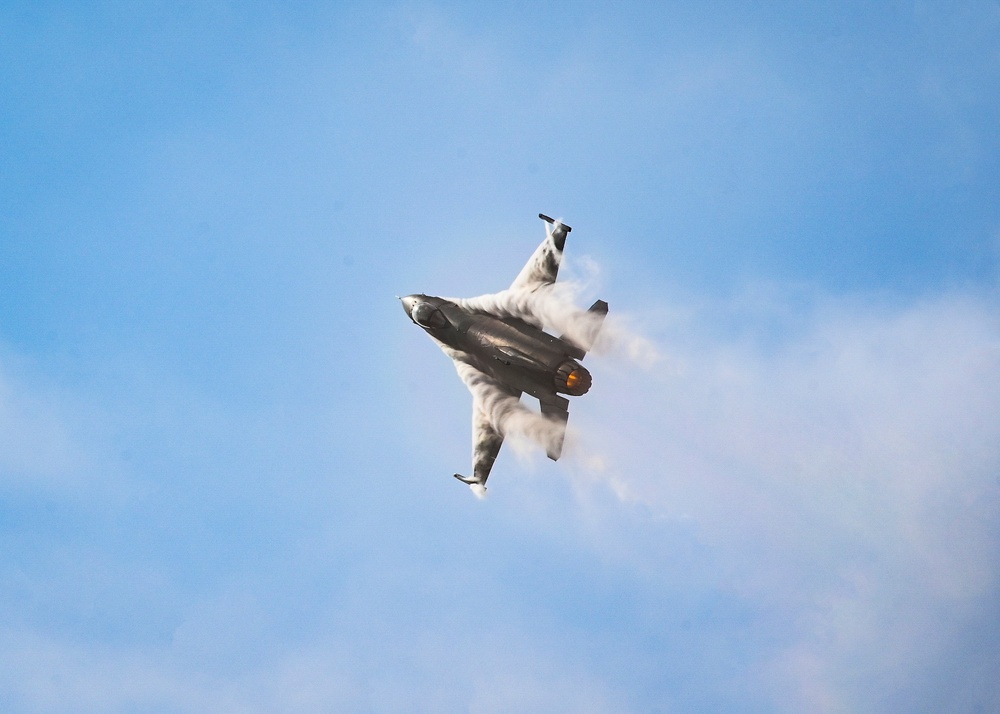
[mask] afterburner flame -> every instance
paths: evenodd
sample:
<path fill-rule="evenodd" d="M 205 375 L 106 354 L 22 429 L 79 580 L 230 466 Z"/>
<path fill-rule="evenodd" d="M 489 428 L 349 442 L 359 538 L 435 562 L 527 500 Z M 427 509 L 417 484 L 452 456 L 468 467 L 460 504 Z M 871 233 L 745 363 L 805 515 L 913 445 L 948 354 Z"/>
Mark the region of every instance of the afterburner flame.
<path fill-rule="evenodd" d="M 575 360 L 569 359 L 560 364 L 554 375 L 554 385 L 557 391 L 576 396 L 584 395 L 590 389 L 592 382 L 591 374 Z"/>

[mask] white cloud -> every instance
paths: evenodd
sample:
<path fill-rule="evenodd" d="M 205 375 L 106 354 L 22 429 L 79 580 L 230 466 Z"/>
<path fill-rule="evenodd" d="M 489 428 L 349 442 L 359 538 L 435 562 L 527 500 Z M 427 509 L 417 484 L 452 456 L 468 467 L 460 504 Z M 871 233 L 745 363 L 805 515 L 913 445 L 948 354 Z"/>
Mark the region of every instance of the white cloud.
<path fill-rule="evenodd" d="M 144 710 L 189 712 L 456 711 L 483 713 L 508 711 L 612 713 L 627 711 L 615 702 L 617 693 L 568 654 L 558 638 L 520 629 L 502 616 L 498 622 L 469 622 L 467 609 L 442 610 L 428 621 L 409 622 L 403 613 L 384 612 L 367 601 L 382 599 L 372 591 L 371 597 L 335 609 L 332 620 L 320 619 L 309 642 L 247 638 L 230 630 L 239 620 L 252 631 L 259 630 L 259 607 L 240 593 L 219 595 L 209 608 L 222 604 L 222 624 L 204 618 L 204 608 L 196 607 L 171 644 L 155 646 L 86 642 L 10 628 L 0 632 L 0 688 L 13 711 L 102 712 Z M 215 651 L 215 659 L 205 659 L 205 646 Z"/>
<path fill-rule="evenodd" d="M 595 386 L 586 409 L 576 409 L 579 497 L 591 507 L 605 486 L 623 503 L 640 505 L 656 519 L 689 523 L 719 562 L 715 577 L 757 606 L 780 613 L 791 633 L 772 659 L 761 663 L 776 699 L 791 711 L 877 711 L 872 691 L 917 688 L 924 669 L 953 655 L 956 634 L 995 611 L 1000 547 L 1000 322 L 988 302 L 971 298 L 944 298 L 894 310 L 843 304 L 816 309 L 794 339 L 727 342 L 694 321 L 682 326 L 669 350 L 670 368 L 660 374 L 594 366 Z M 614 541 L 614 533 L 602 532 L 595 537 Z"/>
<path fill-rule="evenodd" d="M 93 465 L 93 455 L 85 445 L 76 429 L 74 410 L 70 397 L 56 389 L 33 385 L 14 375 L 4 362 L 12 361 L 8 356 L 0 364 L 0 485 L 5 489 L 42 486 L 48 488 L 78 487 L 83 473 Z"/>

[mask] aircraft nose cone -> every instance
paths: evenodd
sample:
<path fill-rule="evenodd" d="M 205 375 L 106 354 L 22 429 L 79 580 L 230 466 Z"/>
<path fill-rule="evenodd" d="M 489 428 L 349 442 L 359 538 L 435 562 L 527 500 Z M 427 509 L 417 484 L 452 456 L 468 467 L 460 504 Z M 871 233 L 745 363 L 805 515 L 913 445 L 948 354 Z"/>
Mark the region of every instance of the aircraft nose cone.
<path fill-rule="evenodd" d="M 417 302 L 417 297 L 414 295 L 404 297 L 400 298 L 401 303 L 405 313 L 410 317 L 413 309 Z"/>

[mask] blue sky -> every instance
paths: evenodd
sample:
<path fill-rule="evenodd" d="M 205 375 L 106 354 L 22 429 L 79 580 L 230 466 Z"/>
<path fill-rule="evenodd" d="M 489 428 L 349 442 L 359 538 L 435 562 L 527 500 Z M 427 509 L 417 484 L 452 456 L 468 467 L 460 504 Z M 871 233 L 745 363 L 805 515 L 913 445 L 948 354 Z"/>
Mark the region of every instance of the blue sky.
<path fill-rule="evenodd" d="M 1000 9 L 995 3 L 773 4 L 529 4 L 491 9 L 460 3 L 267 3 L 6 3 L 0 11 L 0 697 L 4 711 L 904 712 L 992 711 L 1000 707 L 1000 327 L 997 288 L 1000 263 Z M 580 283 L 580 299 L 607 298 L 617 339 L 587 358 L 596 386 L 573 406 L 567 454 L 555 465 L 536 452 L 502 451 L 482 503 L 449 475 L 469 468 L 471 399 L 446 358 L 401 312 L 395 294 L 475 295 L 505 288 L 543 236 L 539 210 L 572 224 L 563 275 Z"/>

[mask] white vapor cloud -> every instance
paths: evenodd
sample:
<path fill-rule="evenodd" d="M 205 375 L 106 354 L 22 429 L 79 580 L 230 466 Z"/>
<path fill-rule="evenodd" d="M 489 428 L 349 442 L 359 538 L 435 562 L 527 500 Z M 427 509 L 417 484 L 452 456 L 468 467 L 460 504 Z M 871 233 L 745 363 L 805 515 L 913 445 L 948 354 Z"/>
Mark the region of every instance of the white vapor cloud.
<path fill-rule="evenodd" d="M 511 289 L 470 298 L 448 298 L 465 309 L 486 312 L 501 318 L 514 317 L 541 325 L 551 333 L 564 336 L 579 344 L 593 344 L 593 352 L 619 357 L 649 369 L 660 361 L 661 355 L 655 344 L 632 326 L 629 317 L 620 314 L 613 304 L 610 308 L 608 318 L 603 321 L 579 306 L 586 301 L 584 296 L 596 294 L 600 281 L 600 267 L 594 260 L 585 256 L 578 260 L 579 267 L 563 266 L 563 278 L 554 283 L 538 286 L 531 290 Z"/>
<path fill-rule="evenodd" d="M 583 263 L 586 279 L 572 279 L 536 286 L 530 289 L 509 289 L 472 298 L 447 298 L 464 309 L 489 314 L 499 318 L 518 318 L 581 345 L 593 345 L 593 350 L 599 354 L 621 357 L 647 368 L 656 364 L 661 357 L 654 343 L 629 327 L 627 318 L 615 317 L 604 318 L 579 307 L 581 295 L 592 291 L 598 274 L 597 263 L 587 259 Z M 528 408 L 525 404 L 505 393 L 492 379 L 465 362 L 462 354 L 439 342 L 439 347 L 451 358 L 460 377 L 473 395 L 474 405 L 487 415 L 494 429 L 509 439 L 510 446 L 522 456 L 527 455 L 526 440 L 546 448 L 559 443 L 564 434 L 561 425 Z"/>
<path fill-rule="evenodd" d="M 1000 540 L 1000 322 L 987 300 L 955 297 L 932 300 L 894 310 L 842 305 L 816 309 L 794 339 L 729 342 L 692 322 L 679 327 L 669 345 L 670 368 L 663 373 L 595 367 L 595 388 L 576 421 L 593 456 L 574 465 L 578 497 L 592 503 L 606 486 L 620 503 L 640 506 L 655 519 L 690 523 L 721 564 L 720 575 L 738 595 L 766 610 L 780 612 L 789 631 L 780 649 L 759 666 L 783 710 L 820 712 L 906 710 L 909 696 L 918 705 L 923 674 L 953 659 L 956 639 L 974 624 L 997 629 Z M 1000 707 L 1000 690 L 984 681 L 963 679 L 974 669 L 959 667 L 946 687 L 964 686 L 967 699 Z M 986 664 L 992 680 L 1000 675 L 1000 661 Z"/>
<path fill-rule="evenodd" d="M 93 442 L 103 437 L 102 415 L 85 399 L 44 379 L 34 377 L 28 361 L 7 351 L 0 346 L 0 489 L 8 493 L 16 491 L 41 491 L 78 495 L 99 490 L 106 498 L 121 488 L 115 460 Z"/>
<path fill-rule="evenodd" d="M 20 480 L 32 480 L 54 478 L 67 469 L 73 467 L 76 456 L 72 438 L 56 404 L 49 398 L 33 393 L 0 371 L 0 468 L 9 484 L 12 478 Z"/>
<path fill-rule="evenodd" d="M 562 431 L 560 425 L 530 409 L 518 399 L 511 396 L 500 389 L 494 380 L 465 362 L 461 353 L 455 351 L 445 345 L 441 344 L 442 349 L 452 358 L 457 373 L 472 394 L 474 408 L 482 410 L 488 417 L 492 427 L 509 439 L 509 445 L 519 453 L 525 454 L 533 443 L 545 448 L 558 442 Z"/>

